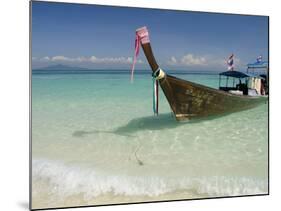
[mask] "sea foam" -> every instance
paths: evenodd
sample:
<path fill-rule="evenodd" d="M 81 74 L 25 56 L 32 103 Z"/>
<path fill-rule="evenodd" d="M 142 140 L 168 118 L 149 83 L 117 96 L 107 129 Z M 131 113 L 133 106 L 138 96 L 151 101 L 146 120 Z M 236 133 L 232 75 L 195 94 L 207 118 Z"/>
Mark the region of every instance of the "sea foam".
<path fill-rule="evenodd" d="M 208 196 L 212 197 L 225 196 L 250 195 L 255 194 L 263 194 L 267 193 L 267 182 L 264 180 L 242 177 L 216 176 L 206 177 L 202 176 L 198 177 L 192 177 L 184 176 L 180 177 L 155 176 L 141 175 L 137 176 L 119 175 L 111 174 L 88 167 L 81 167 L 81 166 L 43 159 L 33 159 L 32 178 L 34 185 L 43 183 L 49 187 L 45 190 L 36 190 L 34 198 L 41 191 L 49 191 L 48 195 L 55 195 L 64 198 L 78 194 L 82 194 L 85 200 L 94 198 L 100 195 L 110 193 L 115 195 L 136 196 L 140 195 L 153 197 L 179 190 L 189 191 L 198 196 Z"/>

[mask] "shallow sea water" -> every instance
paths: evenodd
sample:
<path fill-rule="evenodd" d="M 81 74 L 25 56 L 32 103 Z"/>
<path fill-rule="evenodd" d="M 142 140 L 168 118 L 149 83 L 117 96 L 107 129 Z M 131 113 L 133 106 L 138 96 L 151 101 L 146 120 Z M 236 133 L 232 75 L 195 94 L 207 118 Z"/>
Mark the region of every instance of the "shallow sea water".
<path fill-rule="evenodd" d="M 207 118 L 178 123 L 174 118 L 166 100 L 161 90 L 159 116 L 154 116 L 152 109 L 152 81 L 149 74 L 136 74 L 134 83 L 130 84 L 130 74 L 118 73 L 110 71 L 103 73 L 67 73 L 57 72 L 33 73 L 32 78 L 32 208 L 91 205 L 182 199 L 260 194 L 267 194 L 268 188 L 268 104 L 263 104 L 253 109 L 214 118 Z M 183 74 L 175 73 L 175 76 L 217 88 L 218 84 L 218 74 Z"/>

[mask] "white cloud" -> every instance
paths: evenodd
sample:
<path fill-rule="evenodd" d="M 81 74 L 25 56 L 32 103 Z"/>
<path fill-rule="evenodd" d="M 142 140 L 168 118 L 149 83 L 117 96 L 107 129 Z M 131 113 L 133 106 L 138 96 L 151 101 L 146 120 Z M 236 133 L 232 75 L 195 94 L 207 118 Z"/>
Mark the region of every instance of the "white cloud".
<path fill-rule="evenodd" d="M 133 58 L 131 57 L 98 57 L 94 56 L 88 57 L 75 57 L 73 58 L 60 55 L 56 56 L 50 57 L 47 56 L 40 58 L 40 61 L 62 62 L 70 62 L 77 63 L 86 62 L 100 64 L 130 64 L 133 62 Z M 143 63 L 143 61 L 139 59 L 138 61 L 137 59 L 137 63 Z M 35 58 L 34 56 L 33 58 Z"/>
<path fill-rule="evenodd" d="M 220 67 L 227 67 L 227 62 L 226 64 L 227 58 L 216 58 L 213 56 L 206 56 L 208 55 L 202 56 L 196 56 L 193 54 L 189 53 L 181 57 L 177 58 L 175 56 L 171 56 L 167 63 L 169 65 L 176 66 L 189 67 L 194 66 L 192 67 L 199 66 L 197 67 L 201 66 Z M 241 65 L 241 61 L 240 58 L 236 57 L 234 59 L 234 64 L 235 66 L 239 66 Z"/>
<path fill-rule="evenodd" d="M 206 65 L 207 63 L 205 62 L 207 62 L 205 57 L 197 57 L 192 54 L 186 54 L 188 55 L 184 55 L 181 59 L 181 61 L 180 59 L 182 65 L 187 66 Z"/>
<path fill-rule="evenodd" d="M 173 56 L 168 60 L 168 64 L 171 65 L 176 65 L 177 63 L 177 58 L 176 60 L 175 56 Z"/>
<path fill-rule="evenodd" d="M 40 61 L 49 61 L 50 59 L 50 57 L 46 56 L 41 58 L 40 57 Z"/>
<path fill-rule="evenodd" d="M 68 61 L 69 59 L 63 56 L 55 56 L 51 58 L 51 61 Z"/>
<path fill-rule="evenodd" d="M 51 58 L 51 61 L 69 61 L 70 62 L 76 60 L 74 58 L 70 58 L 63 56 L 55 56 Z"/>
<path fill-rule="evenodd" d="M 115 64 L 113 63 L 124 64 L 131 64 L 133 61 L 132 57 L 107 57 L 99 58 L 95 56 L 91 56 L 89 59 L 90 62 L 95 63 L 102 63 L 107 64 L 111 63 Z M 137 60 L 137 63 L 144 63 L 140 60 Z"/>
<path fill-rule="evenodd" d="M 204 57 L 194 56 L 194 55 L 189 53 L 183 56 L 179 59 L 178 59 L 174 56 L 173 56 L 168 60 L 168 64 L 171 65 L 188 66 L 198 66 L 207 65 L 207 59 Z"/>

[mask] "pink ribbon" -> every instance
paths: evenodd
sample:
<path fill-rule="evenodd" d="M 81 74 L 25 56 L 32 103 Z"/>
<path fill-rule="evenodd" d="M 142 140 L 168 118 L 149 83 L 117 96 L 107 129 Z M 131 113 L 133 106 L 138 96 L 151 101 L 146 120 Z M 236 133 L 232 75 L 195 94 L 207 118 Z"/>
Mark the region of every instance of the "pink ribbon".
<path fill-rule="evenodd" d="M 133 62 L 131 72 L 131 82 L 133 82 L 134 73 L 135 65 L 137 61 L 137 57 L 139 54 L 140 43 L 145 44 L 150 42 L 149 37 L 148 31 L 146 27 L 145 26 L 136 30 L 135 46 L 135 50 Z"/>
<path fill-rule="evenodd" d="M 133 62 L 131 72 L 131 82 L 133 82 L 134 73 L 135 65 L 137 60 L 138 54 L 139 56 L 140 41 L 141 40 L 138 34 L 136 32 L 135 45 L 135 50 Z"/>

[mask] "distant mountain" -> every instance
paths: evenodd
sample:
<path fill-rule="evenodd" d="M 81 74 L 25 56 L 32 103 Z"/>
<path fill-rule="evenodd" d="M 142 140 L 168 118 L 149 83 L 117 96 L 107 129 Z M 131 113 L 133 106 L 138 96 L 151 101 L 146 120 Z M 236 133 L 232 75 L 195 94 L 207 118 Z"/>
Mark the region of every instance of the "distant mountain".
<path fill-rule="evenodd" d="M 56 64 L 58 65 L 53 65 L 41 68 L 37 68 L 36 70 L 65 70 L 63 71 L 72 70 L 89 70 L 88 68 L 76 67 L 69 66 L 60 64 Z"/>

